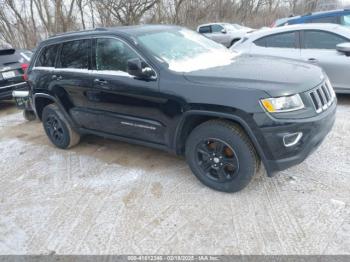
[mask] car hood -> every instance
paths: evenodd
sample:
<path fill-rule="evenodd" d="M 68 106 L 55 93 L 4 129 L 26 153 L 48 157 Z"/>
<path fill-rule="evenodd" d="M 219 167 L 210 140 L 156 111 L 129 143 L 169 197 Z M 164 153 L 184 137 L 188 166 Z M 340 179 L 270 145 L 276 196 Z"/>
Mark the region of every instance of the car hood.
<path fill-rule="evenodd" d="M 290 59 L 279 58 L 264 56 L 257 56 L 242 55 L 235 57 L 230 64 L 221 66 L 194 71 L 184 73 L 184 77 L 191 82 L 223 87 L 230 88 L 243 88 L 256 89 L 264 91 L 273 97 L 289 95 L 304 92 L 313 88 L 320 84 L 324 80 L 325 75 L 320 67 Z"/>

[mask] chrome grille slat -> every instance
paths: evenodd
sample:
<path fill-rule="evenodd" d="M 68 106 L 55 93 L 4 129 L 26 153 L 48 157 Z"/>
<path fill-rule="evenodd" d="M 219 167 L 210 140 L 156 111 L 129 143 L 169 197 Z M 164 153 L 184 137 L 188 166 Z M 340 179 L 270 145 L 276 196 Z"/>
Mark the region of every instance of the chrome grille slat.
<path fill-rule="evenodd" d="M 310 97 L 315 109 L 317 113 L 321 113 L 321 112 L 326 110 L 333 102 L 335 98 L 335 94 L 331 85 L 330 85 L 326 82 L 323 83 L 323 84 L 312 90 L 309 94 Z"/>
<path fill-rule="evenodd" d="M 329 104 L 331 100 L 331 96 L 329 92 L 327 87 L 325 86 L 327 85 L 323 85 L 322 88 L 322 89 L 325 94 L 327 99 L 327 103 Z"/>

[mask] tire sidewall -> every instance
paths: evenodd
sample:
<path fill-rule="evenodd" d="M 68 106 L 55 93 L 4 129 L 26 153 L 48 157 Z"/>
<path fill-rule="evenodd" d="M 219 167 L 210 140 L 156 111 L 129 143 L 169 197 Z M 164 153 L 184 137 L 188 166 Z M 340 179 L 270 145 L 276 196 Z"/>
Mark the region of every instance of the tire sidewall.
<path fill-rule="evenodd" d="M 59 148 L 64 149 L 68 148 L 70 143 L 70 134 L 65 121 L 62 119 L 62 115 L 58 111 L 59 109 L 51 105 L 49 105 L 44 108 L 42 116 L 42 120 L 44 129 L 46 134 L 52 143 Z M 53 140 L 48 130 L 47 131 L 46 123 L 47 119 L 51 116 L 53 116 L 57 118 L 61 125 L 63 130 L 63 139 L 61 143 L 57 143 L 57 141 Z"/>
<path fill-rule="evenodd" d="M 227 192 L 235 192 L 240 190 L 247 186 L 255 174 L 256 166 L 256 160 L 252 154 L 250 147 L 240 134 L 222 125 L 218 125 L 204 126 L 206 125 L 197 127 L 190 135 L 186 144 L 186 159 L 193 172 L 200 181 L 207 186 L 216 190 Z M 213 180 L 204 175 L 200 167 L 198 166 L 196 158 L 197 151 L 196 150 L 198 144 L 204 140 L 211 139 L 209 138 L 221 140 L 231 146 L 235 153 L 239 163 L 239 171 L 233 179 L 224 183 Z"/>

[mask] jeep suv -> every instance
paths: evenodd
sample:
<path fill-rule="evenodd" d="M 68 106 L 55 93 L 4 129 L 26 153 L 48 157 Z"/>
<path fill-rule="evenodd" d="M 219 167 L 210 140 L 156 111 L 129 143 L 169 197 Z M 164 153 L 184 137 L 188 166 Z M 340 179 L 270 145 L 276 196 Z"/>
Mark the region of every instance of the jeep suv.
<path fill-rule="evenodd" d="M 55 146 L 65 149 L 76 145 L 82 135 L 93 134 L 154 147 L 185 156 L 192 171 L 202 183 L 214 189 L 227 192 L 235 192 L 245 187 L 257 171 L 261 159 L 270 177 L 275 172 L 300 163 L 320 144 L 332 127 L 335 119 L 336 97 L 332 87 L 321 68 L 300 62 L 275 58 L 241 56 L 195 32 L 178 26 L 150 25 L 91 30 L 54 36 L 39 45 L 28 69 L 29 96 L 33 109 L 40 120 L 48 137 Z"/>

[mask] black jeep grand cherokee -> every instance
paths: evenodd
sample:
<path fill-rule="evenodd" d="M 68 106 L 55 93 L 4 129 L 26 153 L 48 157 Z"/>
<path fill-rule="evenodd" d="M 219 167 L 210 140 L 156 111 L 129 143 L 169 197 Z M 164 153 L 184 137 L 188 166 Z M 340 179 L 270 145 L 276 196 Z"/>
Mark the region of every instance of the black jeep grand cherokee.
<path fill-rule="evenodd" d="M 185 156 L 193 172 L 202 183 L 216 190 L 234 192 L 244 188 L 250 181 L 258 169 L 261 159 L 270 177 L 275 172 L 302 162 L 320 144 L 332 127 L 335 119 L 336 99 L 333 89 L 327 77 L 319 67 L 294 61 L 274 58 L 241 56 L 192 31 L 176 26 L 135 26 L 70 33 L 52 37 L 40 44 L 28 70 L 31 102 L 34 111 L 41 121 L 49 138 L 58 148 L 68 148 L 78 143 L 81 135 L 94 134 L 155 147 Z"/>

